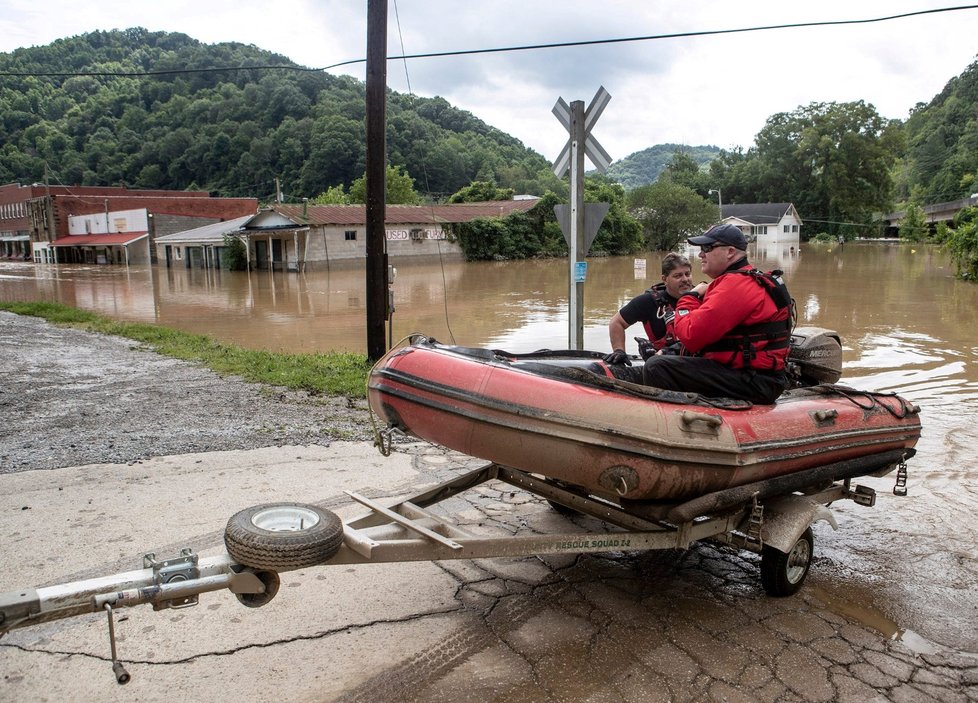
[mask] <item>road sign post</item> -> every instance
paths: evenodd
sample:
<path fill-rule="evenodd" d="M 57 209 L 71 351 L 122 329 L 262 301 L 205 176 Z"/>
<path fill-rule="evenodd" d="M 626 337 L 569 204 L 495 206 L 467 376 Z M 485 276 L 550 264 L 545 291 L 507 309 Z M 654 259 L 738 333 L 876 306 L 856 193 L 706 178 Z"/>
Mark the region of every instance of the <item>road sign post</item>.
<path fill-rule="evenodd" d="M 584 307 L 583 303 L 586 274 L 586 255 L 609 206 L 605 203 L 584 205 L 584 160 L 585 154 L 599 171 L 604 172 L 611 163 L 611 157 L 589 133 L 610 99 L 610 95 L 601 86 L 585 111 L 584 101 L 574 101 L 569 105 L 560 97 L 553 109 L 553 113 L 569 132 L 569 140 L 555 162 L 553 169 L 558 178 L 570 171 L 570 206 L 556 206 L 555 211 L 568 244 L 569 256 L 569 349 L 583 349 Z"/>

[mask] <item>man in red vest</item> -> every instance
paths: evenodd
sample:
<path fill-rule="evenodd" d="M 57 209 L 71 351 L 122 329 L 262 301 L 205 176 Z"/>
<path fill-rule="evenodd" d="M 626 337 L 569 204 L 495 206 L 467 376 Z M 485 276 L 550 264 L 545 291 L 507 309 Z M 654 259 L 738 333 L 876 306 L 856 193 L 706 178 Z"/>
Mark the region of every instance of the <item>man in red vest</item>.
<path fill-rule="evenodd" d="M 687 241 L 698 246 L 702 272 L 713 279 L 709 284 L 700 283 L 678 298 L 672 332 L 685 349 L 682 355 L 674 356 L 658 354 L 649 358 L 642 369 L 641 383 L 664 389 L 697 393 L 705 396 L 736 398 L 762 404 L 773 403 L 788 385 L 784 370 L 789 350 L 792 319 L 792 300 L 778 273 L 763 273 L 749 264 L 746 253 L 747 241 L 740 229 L 733 224 L 721 224 Z"/>

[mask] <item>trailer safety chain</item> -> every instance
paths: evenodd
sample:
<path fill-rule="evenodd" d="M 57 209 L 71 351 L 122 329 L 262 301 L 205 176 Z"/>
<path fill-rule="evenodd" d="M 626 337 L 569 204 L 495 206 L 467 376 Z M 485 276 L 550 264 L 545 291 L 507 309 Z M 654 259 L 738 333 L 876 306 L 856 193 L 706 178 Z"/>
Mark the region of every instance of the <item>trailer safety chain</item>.
<path fill-rule="evenodd" d="M 907 496 L 907 483 L 908 473 L 905 461 L 901 461 L 898 465 L 897 469 L 896 482 L 893 489 L 893 494 L 897 496 Z"/>

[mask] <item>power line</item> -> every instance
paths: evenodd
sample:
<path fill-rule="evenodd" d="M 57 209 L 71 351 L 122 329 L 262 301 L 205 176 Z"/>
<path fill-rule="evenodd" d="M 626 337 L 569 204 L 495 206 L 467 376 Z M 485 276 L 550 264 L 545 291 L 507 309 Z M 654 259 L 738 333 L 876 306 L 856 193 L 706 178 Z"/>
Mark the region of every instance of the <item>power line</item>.
<path fill-rule="evenodd" d="M 388 56 L 387 60 L 403 60 L 514 52 L 649 41 L 790 29 L 867 24 L 885 22 L 919 16 L 978 9 L 978 5 L 964 5 L 930 9 L 872 18 L 849 20 L 833 20 L 758 26 L 713 30 L 705 30 L 641 36 L 511 46 Z M 76 76 L 99 77 L 126 77 L 155 76 L 245 70 L 279 70 L 303 72 L 320 72 L 332 69 L 366 62 L 366 57 L 348 60 L 317 68 L 312 68 L 295 65 L 264 65 L 142 71 L 113 72 L 107 71 L 72 72 L 34 72 L 0 71 L 0 76 L 23 77 L 72 77 Z"/>

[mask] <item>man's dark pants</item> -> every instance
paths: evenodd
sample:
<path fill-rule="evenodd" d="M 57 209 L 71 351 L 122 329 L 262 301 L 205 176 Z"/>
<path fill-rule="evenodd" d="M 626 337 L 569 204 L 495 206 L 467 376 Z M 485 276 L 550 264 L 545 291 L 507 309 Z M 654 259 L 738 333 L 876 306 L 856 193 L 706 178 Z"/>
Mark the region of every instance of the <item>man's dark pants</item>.
<path fill-rule="evenodd" d="M 649 358 L 642 367 L 611 366 L 612 372 L 619 379 L 663 389 L 696 393 L 709 397 L 723 397 L 747 400 L 759 404 L 772 404 L 788 386 L 785 375 L 779 372 L 761 372 L 748 369 L 734 369 L 714 361 L 700 357 L 657 355 Z"/>

